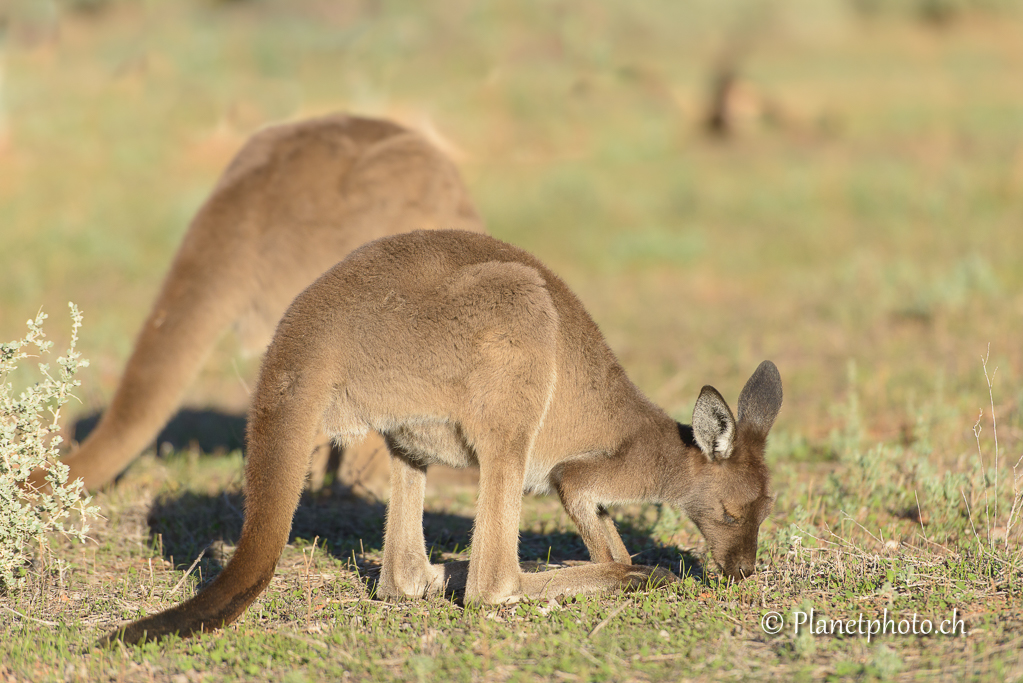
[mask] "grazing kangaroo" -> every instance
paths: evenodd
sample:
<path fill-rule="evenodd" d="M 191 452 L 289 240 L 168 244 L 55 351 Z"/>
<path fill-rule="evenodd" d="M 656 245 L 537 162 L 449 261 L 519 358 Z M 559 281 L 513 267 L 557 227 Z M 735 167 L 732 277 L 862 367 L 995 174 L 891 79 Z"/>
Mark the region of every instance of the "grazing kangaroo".
<path fill-rule="evenodd" d="M 78 449 L 63 460 L 70 467 L 69 480 L 81 477 L 90 491 L 111 482 L 155 437 L 180 404 L 185 391 L 222 332 L 233 323 L 247 349 L 258 352 L 265 347 L 279 318 L 297 293 L 358 246 L 382 236 L 418 229 L 456 228 L 481 232 L 484 228 L 452 163 L 421 136 L 388 121 L 335 115 L 267 128 L 253 136 L 235 157 L 192 222 L 141 332 L 111 403 L 94 430 Z M 45 486 L 44 471 L 37 471 L 30 483 Z"/>
<path fill-rule="evenodd" d="M 782 402 L 782 384 L 775 364 L 763 361 L 740 394 L 737 420 L 717 390 L 704 386 L 695 406 L 692 427 L 681 425 L 655 406 L 631 383 L 580 302 L 560 279 L 530 254 L 492 238 L 463 231 L 419 232 L 380 239 L 355 251 L 300 294 L 283 317 L 264 359 L 249 416 L 245 521 L 234 557 L 210 585 L 182 605 L 127 625 L 104 640 L 134 642 L 219 628 L 236 619 L 270 582 L 290 530 L 314 440 L 320 427 L 344 443 L 374 429 L 385 436 L 391 455 L 391 495 L 387 511 L 378 595 L 389 600 L 463 589 L 466 603 L 501 604 L 515 600 L 631 588 L 675 578 L 663 568 L 634 566 L 605 506 L 629 502 L 661 501 L 684 509 L 705 536 L 716 563 L 736 581 L 754 572 L 759 527 L 773 505 L 762 451 Z M 461 467 L 477 462 L 480 470 L 477 510 L 469 562 L 431 565 L 426 554 L 422 519 L 427 466 L 439 463 Z M 517 550 L 522 491 L 556 491 L 588 548 L 593 564 L 536 572 L 521 571 Z"/>

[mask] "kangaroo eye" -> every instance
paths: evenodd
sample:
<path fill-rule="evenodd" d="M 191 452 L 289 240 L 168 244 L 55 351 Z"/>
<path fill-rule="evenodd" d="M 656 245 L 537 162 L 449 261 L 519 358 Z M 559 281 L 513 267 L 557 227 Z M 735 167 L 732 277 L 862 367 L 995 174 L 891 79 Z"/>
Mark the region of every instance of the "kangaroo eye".
<path fill-rule="evenodd" d="M 740 520 L 739 518 L 732 516 L 726 509 L 723 511 L 724 523 L 731 525 L 735 525 L 739 524 Z"/>

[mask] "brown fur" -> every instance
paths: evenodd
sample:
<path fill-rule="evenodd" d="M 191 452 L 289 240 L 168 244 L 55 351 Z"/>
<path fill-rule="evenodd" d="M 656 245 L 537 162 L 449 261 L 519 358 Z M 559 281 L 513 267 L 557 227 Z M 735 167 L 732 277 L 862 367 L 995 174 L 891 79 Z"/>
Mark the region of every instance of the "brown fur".
<path fill-rule="evenodd" d="M 216 580 L 187 603 L 125 626 L 107 638 L 131 642 L 218 628 L 235 619 L 269 582 L 288 535 L 308 465 L 311 446 L 320 426 L 342 441 L 357 439 L 369 429 L 385 434 L 391 453 L 392 493 L 387 513 L 379 596 L 389 599 L 424 596 L 447 588 L 463 589 L 466 603 L 503 603 L 520 599 L 624 589 L 675 578 L 663 569 L 633 566 L 605 506 L 635 501 L 661 501 L 682 508 L 706 535 L 712 554 L 727 575 L 738 580 L 754 571 L 758 527 L 772 506 L 763 454 L 767 434 L 782 404 L 781 380 L 773 363 L 763 362 L 740 395 L 738 421 L 715 389 L 706 386 L 697 401 L 692 428 L 679 424 L 652 403 L 630 382 L 580 302 L 556 276 L 530 254 L 486 236 L 458 231 L 415 232 L 382 239 L 358 249 L 297 297 L 281 321 L 265 357 L 249 418 L 246 517 L 236 554 Z M 431 566 L 426 554 L 422 520 L 426 468 L 438 463 L 458 467 L 479 463 L 479 494 L 470 562 Z M 523 572 L 516 554 L 522 491 L 556 491 L 579 530 L 595 564 L 541 572 Z"/>
<path fill-rule="evenodd" d="M 360 245 L 380 237 L 417 229 L 463 229 L 482 232 L 483 227 L 455 167 L 422 137 L 388 121 L 335 115 L 268 128 L 256 134 L 238 153 L 191 224 L 140 334 L 109 408 L 82 446 L 63 460 L 70 468 L 69 479 L 81 477 L 90 491 L 109 483 L 150 443 L 178 407 L 187 388 L 220 335 L 233 323 L 245 346 L 256 352 L 264 349 L 279 318 L 293 298 L 313 280 Z M 38 472 L 31 483 L 41 486 L 43 473 Z"/>

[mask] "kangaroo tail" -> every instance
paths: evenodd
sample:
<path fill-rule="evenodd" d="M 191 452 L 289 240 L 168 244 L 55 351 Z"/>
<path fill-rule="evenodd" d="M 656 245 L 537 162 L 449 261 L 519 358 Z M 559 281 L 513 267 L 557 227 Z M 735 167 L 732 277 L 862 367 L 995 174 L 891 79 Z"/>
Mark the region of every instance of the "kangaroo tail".
<path fill-rule="evenodd" d="M 298 505 L 322 413 L 323 398 L 292 373 L 281 373 L 266 382 L 267 364 L 265 360 L 249 421 L 246 472 L 245 520 L 236 552 L 226 567 L 211 584 L 189 600 L 173 608 L 128 624 L 102 639 L 99 644 L 104 645 L 118 640 L 133 643 L 155 640 L 174 634 L 185 637 L 193 633 L 218 629 L 234 621 L 269 584 L 289 535 L 294 513 Z"/>
<path fill-rule="evenodd" d="M 225 328 L 240 316 L 253 288 L 259 287 L 249 267 L 250 255 L 244 252 L 247 247 L 236 235 L 234 223 L 219 230 L 221 221 L 244 221 L 244 216 L 225 215 L 215 194 L 197 216 L 179 251 L 148 317 L 142 328 L 111 403 L 95 429 L 77 450 L 63 460 L 70 467 L 69 480 L 81 477 L 87 489 L 94 490 L 110 482 L 153 440 L 181 402 L 184 393 Z"/>

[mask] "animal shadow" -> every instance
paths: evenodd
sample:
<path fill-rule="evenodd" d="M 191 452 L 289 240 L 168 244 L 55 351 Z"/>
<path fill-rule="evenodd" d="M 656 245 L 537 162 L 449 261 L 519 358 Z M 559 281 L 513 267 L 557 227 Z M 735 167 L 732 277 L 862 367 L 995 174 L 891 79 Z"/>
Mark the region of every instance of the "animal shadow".
<path fill-rule="evenodd" d="M 246 418 L 244 414 L 230 413 L 214 409 L 182 409 L 173 417 L 158 435 L 155 441 L 158 453 L 162 454 L 170 450 L 177 451 L 189 449 L 195 449 L 208 454 L 230 453 L 236 450 L 245 450 Z M 72 440 L 82 443 L 95 428 L 101 416 L 99 411 L 76 420 L 71 426 L 70 431 Z"/>
<path fill-rule="evenodd" d="M 151 542 L 176 569 L 187 569 L 197 558 L 203 584 L 208 583 L 223 569 L 228 559 L 222 548 L 236 545 L 242 529 L 244 504 L 243 497 L 239 492 L 210 493 L 176 492 L 159 496 L 153 503 L 148 516 Z M 349 495 L 322 497 L 305 494 L 295 514 L 288 543 L 319 540 L 318 546 L 340 561 L 354 560 L 369 594 L 375 596 L 380 567 L 379 561 L 387 506 L 382 502 Z M 526 570 L 589 562 L 589 555 L 579 534 L 573 531 L 538 533 L 523 531 L 520 535 L 519 557 Z M 658 543 L 645 528 L 623 521 L 618 527 L 626 546 L 634 551 L 633 564 L 661 566 L 676 574 L 705 580 L 701 561 L 694 555 L 677 547 Z M 446 561 L 469 545 L 473 521 L 469 516 L 426 510 L 423 521 L 428 553 L 435 562 Z"/>

